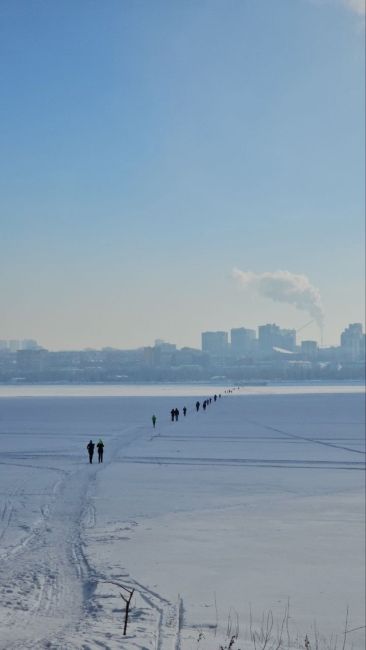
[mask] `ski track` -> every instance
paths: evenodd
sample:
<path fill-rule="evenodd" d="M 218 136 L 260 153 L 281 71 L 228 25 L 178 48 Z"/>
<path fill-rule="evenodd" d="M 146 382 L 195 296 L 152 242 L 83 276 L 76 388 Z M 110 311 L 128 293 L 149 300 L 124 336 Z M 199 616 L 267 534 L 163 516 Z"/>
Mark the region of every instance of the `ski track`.
<path fill-rule="evenodd" d="M 251 467 L 268 467 L 284 469 L 288 468 L 305 469 L 315 469 L 313 468 L 326 469 L 365 470 L 365 463 L 361 461 L 330 461 L 285 459 L 267 460 L 261 459 L 229 458 L 225 459 L 212 457 L 183 457 L 175 458 L 170 456 L 166 457 L 160 456 L 149 456 L 145 457 L 141 456 L 126 456 L 122 459 L 116 461 L 123 464 L 133 463 L 131 464 L 166 465 L 180 465 L 201 466 L 212 467 L 210 466 L 227 467 L 239 467 L 244 466 Z"/>
<path fill-rule="evenodd" d="M 279 433 L 289 438 L 319 445 L 321 445 L 355 453 L 361 454 L 365 457 L 366 452 L 362 450 L 357 449 L 346 446 L 339 445 L 329 441 L 326 441 L 320 438 L 313 438 L 291 433 L 278 428 L 263 424 L 259 422 L 252 420 L 247 420 L 248 423 L 254 424 L 270 431 L 274 431 L 275 433 Z"/>
<path fill-rule="evenodd" d="M 29 534 L 17 545 L 10 549 L 3 555 L 0 573 L 1 580 L 0 595 L 1 602 L 6 611 L 8 628 L 5 640 L 0 646 L 5 649 L 18 648 L 31 648 L 62 647 L 62 635 L 66 626 L 76 623 L 81 614 L 83 603 L 83 585 L 86 581 L 89 570 L 81 549 L 80 530 L 80 518 L 89 476 L 85 471 L 69 475 L 55 490 L 55 503 L 42 506 L 39 520 Z M 53 645 L 49 646 L 49 640 L 43 637 L 46 629 L 48 637 L 52 635 Z"/>
<path fill-rule="evenodd" d="M 20 456 L 25 462 L 2 462 L 2 464 L 56 472 L 59 478 L 54 482 L 49 500 L 40 507 L 39 517 L 19 543 L 2 550 L 0 572 L 0 605 L 5 611 L 7 629 L 5 633 L 1 633 L 0 648 L 4 650 L 36 648 L 80 648 L 79 644 L 74 645 L 64 640 L 72 629 L 76 630 L 84 616 L 85 602 L 92 592 L 95 579 L 83 551 L 82 534 L 82 524 L 87 511 L 89 518 L 87 525 L 94 525 L 95 514 L 87 502 L 87 492 L 101 467 L 85 465 L 74 472 L 67 472 L 58 468 L 28 463 L 27 459 L 36 458 L 35 454 L 24 454 Z M 16 494 L 11 494 L 0 506 L 0 540 L 4 536 L 10 524 L 13 510 L 11 499 Z M 131 441 L 131 436 L 127 436 L 126 445 Z M 120 447 L 115 440 L 111 446 Z"/>
<path fill-rule="evenodd" d="M 48 502 L 41 504 L 38 518 L 19 543 L 1 551 L 0 582 L 0 604 L 7 623 L 5 631 L 0 631 L 0 650 L 86 650 L 120 648 L 123 641 L 130 638 L 122 636 L 120 620 L 115 631 L 109 635 L 110 639 L 106 642 L 104 632 L 98 633 L 98 617 L 101 609 L 98 592 L 99 586 L 105 584 L 121 586 L 113 577 L 98 575 L 90 565 L 84 550 L 83 532 L 95 526 L 95 508 L 89 497 L 95 488 L 96 477 L 121 451 L 140 438 L 146 436 L 146 427 L 134 425 L 119 431 L 120 435 L 109 441 L 110 459 L 102 465 L 85 465 L 72 472 L 27 462 L 38 457 L 34 454 L 21 454 L 22 462 L 12 462 L 2 464 L 56 472 L 58 476 L 52 487 Z M 136 589 L 136 595 L 155 616 L 156 650 L 180 650 L 180 603 L 171 603 L 147 587 L 135 581 L 126 574 L 116 576 L 124 580 L 123 585 Z M 0 506 L 0 540 L 4 535 L 11 522 L 13 509 L 11 499 L 16 495 L 14 491 Z M 143 637 L 146 631 L 141 625 L 137 629 Z M 135 638 L 133 645 L 137 648 L 144 648 Z"/>

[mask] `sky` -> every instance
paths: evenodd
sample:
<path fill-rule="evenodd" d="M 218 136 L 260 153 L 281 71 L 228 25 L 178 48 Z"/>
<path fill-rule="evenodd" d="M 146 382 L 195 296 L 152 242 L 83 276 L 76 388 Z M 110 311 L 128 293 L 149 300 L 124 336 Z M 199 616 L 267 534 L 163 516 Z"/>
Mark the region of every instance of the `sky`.
<path fill-rule="evenodd" d="M 362 0 L 91 0 L 0 0 L 0 339 L 33 338 L 50 350 L 109 346 L 129 348 L 151 345 L 157 337 L 184 346 L 200 347 L 200 332 L 275 322 L 282 327 L 299 329 L 312 318 L 307 310 L 260 293 L 252 286 L 238 286 L 233 269 L 262 278 L 280 272 L 303 278 L 316 291 L 324 314 L 323 344 L 338 345 L 340 332 L 351 322 L 364 322 L 364 124 L 365 12 Z M 299 338 L 320 340 L 320 326 L 314 321 L 299 334 Z"/>

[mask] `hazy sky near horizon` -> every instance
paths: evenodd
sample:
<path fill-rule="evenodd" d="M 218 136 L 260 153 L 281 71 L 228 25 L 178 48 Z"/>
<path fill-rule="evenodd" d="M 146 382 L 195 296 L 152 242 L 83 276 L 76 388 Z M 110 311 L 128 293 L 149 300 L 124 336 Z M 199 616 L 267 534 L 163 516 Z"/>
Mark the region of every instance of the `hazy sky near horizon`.
<path fill-rule="evenodd" d="M 364 73 L 365 21 L 363 0 L 59 0 L 0 0 L 0 219 L 0 338 L 34 338 L 50 349 L 114 346 L 124 348 L 150 344 L 159 337 L 181 345 L 200 346 L 200 331 L 277 322 L 281 326 L 299 328 L 310 319 L 307 312 L 239 286 L 232 278 L 232 268 L 260 275 L 280 271 L 303 275 L 319 290 L 324 313 L 324 343 L 335 344 L 347 323 L 364 321 Z M 319 329 L 313 323 L 299 337 L 319 339 Z"/>

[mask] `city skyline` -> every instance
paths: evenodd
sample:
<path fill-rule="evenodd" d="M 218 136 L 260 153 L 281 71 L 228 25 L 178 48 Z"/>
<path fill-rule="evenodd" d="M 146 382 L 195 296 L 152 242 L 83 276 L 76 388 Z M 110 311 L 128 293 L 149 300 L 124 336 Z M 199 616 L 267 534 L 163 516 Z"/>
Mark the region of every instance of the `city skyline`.
<path fill-rule="evenodd" d="M 116 346 L 106 345 L 99 348 L 87 346 L 82 346 L 79 348 L 49 348 L 37 340 L 28 338 L 18 338 L 0 339 L 0 351 L 7 351 L 46 349 L 53 351 L 96 350 L 113 349 L 125 351 L 141 349 L 153 346 L 165 345 L 180 348 L 204 349 L 203 340 L 204 335 L 225 335 L 227 345 L 231 346 L 233 342 L 233 333 L 236 337 L 244 331 L 249 338 L 249 340 L 256 342 L 260 341 L 261 335 L 266 330 L 276 330 L 283 335 L 288 336 L 291 344 L 300 347 L 303 342 L 315 342 L 318 348 L 339 347 L 342 343 L 342 337 L 350 330 L 357 328 L 362 336 L 366 336 L 364 332 L 364 327 L 362 323 L 347 323 L 339 333 L 338 339 L 334 345 L 328 346 L 323 344 L 319 341 L 306 335 L 306 331 L 313 321 L 309 321 L 297 330 L 294 328 L 282 327 L 275 323 L 268 322 L 256 325 L 253 329 L 242 324 L 237 327 L 230 327 L 225 330 L 220 330 L 212 328 L 199 333 L 199 345 L 194 346 L 190 346 L 187 342 L 180 344 L 155 336 L 153 340 L 142 342 L 137 346 L 132 348 L 123 346 L 122 343 Z M 302 332 L 301 337 L 297 336 Z M 282 347 L 286 348 L 286 344 Z"/>
<path fill-rule="evenodd" d="M 213 325 L 218 331 L 267 321 L 298 330 L 310 319 L 303 302 L 286 302 L 268 294 L 268 278 L 305 278 L 302 285 L 321 307 L 324 345 L 336 345 L 346 322 L 364 322 L 364 242 L 365 168 L 364 139 L 365 10 L 362 0 L 280 0 L 276 2 L 236 0 L 130 2 L 115 0 L 44 2 L 3 0 L 1 4 L 0 55 L 3 95 L 0 105 L 1 159 L 0 291 L 2 312 L 0 339 L 31 337 L 50 349 L 115 346 L 133 348 L 158 336 L 197 348 L 201 332 Z M 319 325 L 313 323 L 307 330 L 308 338 L 320 341 Z M 242 273 L 242 287 L 233 276 L 234 268 Z"/>
<path fill-rule="evenodd" d="M 175 382 L 231 380 L 236 382 L 280 380 L 296 381 L 336 379 L 364 381 L 365 346 L 366 336 L 360 323 L 351 323 L 341 333 L 339 347 L 319 347 L 316 341 L 308 340 L 296 341 L 296 330 L 282 329 L 276 324 L 259 325 L 257 338 L 255 330 L 240 328 L 231 329 L 230 333 L 225 331 L 207 331 L 201 333 L 201 348 L 179 347 L 174 343 L 158 339 L 151 345 L 130 349 L 112 348 L 52 351 L 39 346 L 35 340 L 9 341 L 0 340 L 0 384 L 51 383 L 73 384 L 94 383 Z"/>

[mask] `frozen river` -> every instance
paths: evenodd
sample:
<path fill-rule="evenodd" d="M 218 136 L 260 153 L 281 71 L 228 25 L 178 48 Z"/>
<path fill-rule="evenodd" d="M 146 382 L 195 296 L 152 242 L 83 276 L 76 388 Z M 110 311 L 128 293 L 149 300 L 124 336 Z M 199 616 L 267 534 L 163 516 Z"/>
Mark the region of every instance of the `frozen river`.
<path fill-rule="evenodd" d="M 301 647 L 306 633 L 314 647 L 343 647 L 346 613 L 348 609 L 346 649 L 364 647 L 364 535 L 365 393 L 360 385 L 300 385 L 244 387 L 227 396 L 222 386 L 186 386 L 0 387 L 0 646 L 2 650 L 37 648 L 65 649 L 216 650 L 238 632 L 235 648 L 254 648 L 253 637 L 273 615 L 270 646 Z M 87 463 L 86 443 L 101 436 L 105 443 L 104 465 Z M 123 638 L 123 588 L 135 589 L 127 635 Z M 221 391 L 223 397 L 196 414 L 194 403 Z M 170 409 L 177 406 L 181 414 L 178 422 L 170 422 Z M 157 417 L 156 430 L 150 422 L 153 412 Z M 189 410 L 183 418 L 183 405 Z"/>

